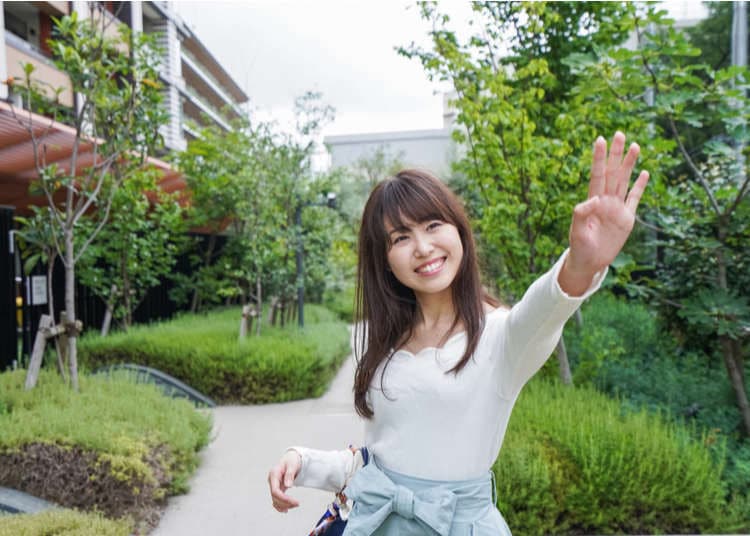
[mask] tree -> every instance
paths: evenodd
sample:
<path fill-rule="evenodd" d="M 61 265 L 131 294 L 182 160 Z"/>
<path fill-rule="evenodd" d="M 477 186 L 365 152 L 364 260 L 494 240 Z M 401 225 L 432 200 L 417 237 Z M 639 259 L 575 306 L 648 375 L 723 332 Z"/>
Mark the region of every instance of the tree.
<path fill-rule="evenodd" d="M 55 21 L 54 36 L 49 42 L 55 65 L 68 75 L 76 101 L 75 110 L 70 111 L 75 132 L 69 163 L 47 163 L 46 158 L 48 143 L 44 134 L 40 135 L 17 113 L 20 123 L 27 127 L 32 138 L 35 164 L 39 177 L 38 187 L 47 199 L 51 225 L 60 231 L 61 240 L 55 245 L 65 268 L 65 302 L 70 380 L 73 388 L 78 391 L 75 292 L 76 265 L 87 248 L 107 223 L 115 194 L 120 186 L 133 172 L 141 167 L 148 152 L 159 141 L 158 128 L 165 120 L 165 113 L 160 105 L 158 74 L 159 56 L 151 40 L 145 34 L 131 34 L 125 25 L 121 25 L 117 39 L 104 37 L 105 16 L 82 20 L 75 13 Z M 26 66 L 26 80 L 13 85 L 22 87 L 31 103 L 35 88 L 29 79 L 34 67 Z M 87 236 L 81 235 L 81 220 L 92 213 L 97 223 L 91 227 Z"/>
<path fill-rule="evenodd" d="M 330 270 L 325 261 L 331 238 L 332 223 L 330 215 L 320 213 L 314 218 L 307 217 L 312 208 L 304 211 L 302 230 L 296 224 L 296 211 L 314 204 L 318 195 L 331 187 L 333 181 L 327 176 L 316 176 L 311 172 L 310 159 L 315 147 L 315 139 L 322 124 L 331 118 L 332 109 L 321 103 L 319 94 L 308 93 L 296 101 L 298 123 L 296 136 L 277 133 L 272 125 L 241 118 L 229 132 L 212 126 L 201 129 L 200 133 L 175 160 L 185 174 L 190 194 L 189 226 L 209 231 L 208 247 L 195 261 L 193 276 L 180 282 L 182 288 L 193 289 L 193 308 L 218 301 L 247 303 L 254 302 L 256 313 L 261 315 L 264 296 L 274 296 L 282 309 L 283 322 L 285 306 L 292 303 L 297 284 L 295 256 L 301 235 L 305 234 L 306 280 L 324 281 Z M 220 232 L 225 233 L 226 241 L 221 251 L 214 247 Z M 260 334 L 260 322 L 255 331 Z"/>
<path fill-rule="evenodd" d="M 656 245 L 661 249 L 655 266 L 656 276 L 652 281 L 654 295 L 663 306 L 663 315 L 688 336 L 692 331 L 701 344 L 718 348 L 734 393 L 746 436 L 750 434 L 750 408 L 744 380 L 744 346 L 750 331 L 750 305 L 747 290 L 750 279 L 750 229 L 748 225 L 750 180 L 746 164 L 750 102 L 745 95 L 750 75 L 747 69 L 736 67 L 715 67 L 697 61 L 701 53 L 664 13 L 649 5 L 635 13 L 630 22 L 639 40 L 636 50 L 621 48 L 600 51 L 597 56 L 571 58 L 582 78 L 577 91 L 586 109 L 602 123 L 622 125 L 641 139 L 650 138 L 653 150 L 665 154 L 647 165 L 656 171 L 657 181 L 652 185 L 650 222 L 656 233 Z M 711 137 L 689 135 L 692 130 L 708 127 Z M 737 159 L 739 150 L 745 156 Z"/>
<path fill-rule="evenodd" d="M 432 51 L 413 46 L 399 50 L 405 56 L 419 59 L 431 80 L 447 81 L 457 92 L 455 104 L 458 114 L 454 138 L 467 146 L 467 155 L 456 163 L 455 169 L 464 179 L 463 190 L 475 223 L 484 270 L 506 301 L 513 303 L 542 272 L 549 268 L 566 244 L 572 209 L 576 202 L 584 197 L 591 152 L 591 142 L 598 133 L 592 124 L 578 120 L 577 111 L 569 96 L 577 76 L 563 60 L 572 52 L 585 53 L 599 46 L 606 46 L 624 39 L 627 34 L 621 23 L 621 16 L 633 9 L 629 4 L 578 2 L 479 2 L 472 4 L 479 27 L 466 44 L 460 43 L 455 33 L 448 29 L 449 17 L 438 12 L 437 4 L 423 2 L 420 6 L 423 18 L 431 22 Z M 563 343 L 558 348 L 562 379 L 569 384 L 571 376 Z"/>
<path fill-rule="evenodd" d="M 159 284 L 175 264 L 185 230 L 183 211 L 174 195 L 165 194 L 157 186 L 158 173 L 153 170 L 143 170 L 131 174 L 129 180 L 123 183 L 113 197 L 110 220 L 97 235 L 80 259 L 79 280 L 105 302 L 106 308 L 100 334 L 107 335 L 113 317 L 120 321 L 124 330 L 132 325 L 132 314 L 141 302 L 149 289 Z M 80 223 L 85 235 L 90 235 L 96 222 L 84 217 Z"/>

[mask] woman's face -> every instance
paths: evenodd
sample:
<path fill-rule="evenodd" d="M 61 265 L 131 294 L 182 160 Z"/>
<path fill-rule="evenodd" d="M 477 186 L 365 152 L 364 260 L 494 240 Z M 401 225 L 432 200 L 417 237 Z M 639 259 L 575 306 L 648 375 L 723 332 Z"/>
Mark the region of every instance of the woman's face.
<path fill-rule="evenodd" d="M 440 220 L 430 220 L 418 223 L 405 221 L 406 227 L 396 228 L 388 221 L 384 222 L 390 238 L 390 248 L 387 255 L 388 264 L 394 275 L 402 284 L 412 289 L 416 296 L 439 293 L 449 290 L 461 264 L 463 256 L 463 248 L 458 230 L 454 225 Z"/>

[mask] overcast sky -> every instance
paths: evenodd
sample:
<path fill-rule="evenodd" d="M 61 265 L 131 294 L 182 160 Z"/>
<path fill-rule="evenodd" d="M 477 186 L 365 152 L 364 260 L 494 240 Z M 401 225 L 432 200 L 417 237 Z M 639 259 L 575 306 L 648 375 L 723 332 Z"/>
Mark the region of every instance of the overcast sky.
<path fill-rule="evenodd" d="M 437 87 L 428 81 L 419 62 L 400 57 L 393 48 L 413 41 L 426 43 L 427 25 L 420 18 L 413 1 L 387 0 L 329 0 L 303 1 L 277 0 L 273 1 L 190 1 L 175 2 L 177 12 L 250 97 L 257 117 L 276 119 L 283 124 L 291 121 L 294 98 L 308 90 L 321 91 L 325 101 L 336 109 L 336 120 L 323 131 L 325 135 L 442 128 L 442 97 L 436 93 Z M 698 0 L 675 0 L 669 3 L 673 16 L 688 18 L 699 16 L 705 11 Z M 465 22 L 471 13 L 468 2 L 441 2 L 441 9 L 450 13 L 460 28 L 466 28 Z"/>

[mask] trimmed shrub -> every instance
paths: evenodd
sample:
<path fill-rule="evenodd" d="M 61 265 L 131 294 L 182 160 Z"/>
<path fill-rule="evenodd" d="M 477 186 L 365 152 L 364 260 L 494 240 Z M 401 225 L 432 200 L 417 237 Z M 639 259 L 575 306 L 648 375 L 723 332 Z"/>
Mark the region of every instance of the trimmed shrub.
<path fill-rule="evenodd" d="M 240 309 L 233 308 L 202 315 L 185 315 L 171 321 L 153 325 L 132 327 L 127 333 L 116 333 L 106 337 L 88 336 L 81 339 L 80 350 L 82 366 L 92 370 L 103 365 L 119 363 L 132 363 L 153 367 L 173 376 L 222 404 L 248 404 L 278 402 L 322 396 L 349 351 L 349 336 L 347 325 L 336 318 L 333 313 L 319 306 L 306 305 L 306 328 L 302 331 L 295 325 L 278 328 L 264 326 L 261 336 L 248 335 L 244 341 L 238 341 Z"/>
<path fill-rule="evenodd" d="M 42 370 L 36 389 L 24 390 L 25 370 L 0 374 L 0 399 L 9 412 L 0 415 L 0 485 L 20 490 L 66 507 L 90 511 L 97 510 L 112 518 L 128 517 L 147 526 L 154 526 L 167 496 L 187 492 L 186 482 L 198 464 L 197 452 L 208 443 L 211 426 L 211 417 L 198 411 L 188 402 L 163 396 L 155 386 L 82 375 L 79 379 L 80 393 L 73 392 L 53 370 Z"/>
<path fill-rule="evenodd" d="M 35 514 L 23 514 L 0 517 L 0 536 L 38 536 L 42 535 L 59 536 L 129 536 L 132 532 L 132 523 L 127 520 L 111 520 L 104 517 L 100 514 L 84 513 L 71 510 L 51 510 Z"/>
<path fill-rule="evenodd" d="M 743 527 L 738 506 L 727 504 L 721 477 L 722 467 L 715 464 L 708 450 L 702 444 L 691 439 L 688 432 L 656 415 L 642 412 L 623 415 L 619 404 L 590 388 L 570 388 L 537 379 L 526 387 L 515 408 L 500 457 L 493 468 L 497 476 L 499 506 L 515 534 L 691 533 L 735 531 Z"/>

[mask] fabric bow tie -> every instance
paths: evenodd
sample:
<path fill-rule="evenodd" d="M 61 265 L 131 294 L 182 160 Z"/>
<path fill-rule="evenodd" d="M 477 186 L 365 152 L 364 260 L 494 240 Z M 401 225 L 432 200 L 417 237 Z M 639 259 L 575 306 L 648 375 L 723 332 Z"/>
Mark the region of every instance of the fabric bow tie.
<path fill-rule="evenodd" d="M 354 514 L 349 517 L 345 533 L 348 536 L 369 536 L 383 523 L 390 514 L 394 513 L 408 519 L 415 519 L 428 530 L 424 534 L 447 536 L 449 535 L 458 497 L 448 489 L 436 487 L 414 492 L 403 486 L 397 485 L 374 464 L 371 463 L 357 471 L 344 490 L 347 498 L 355 502 Z"/>

